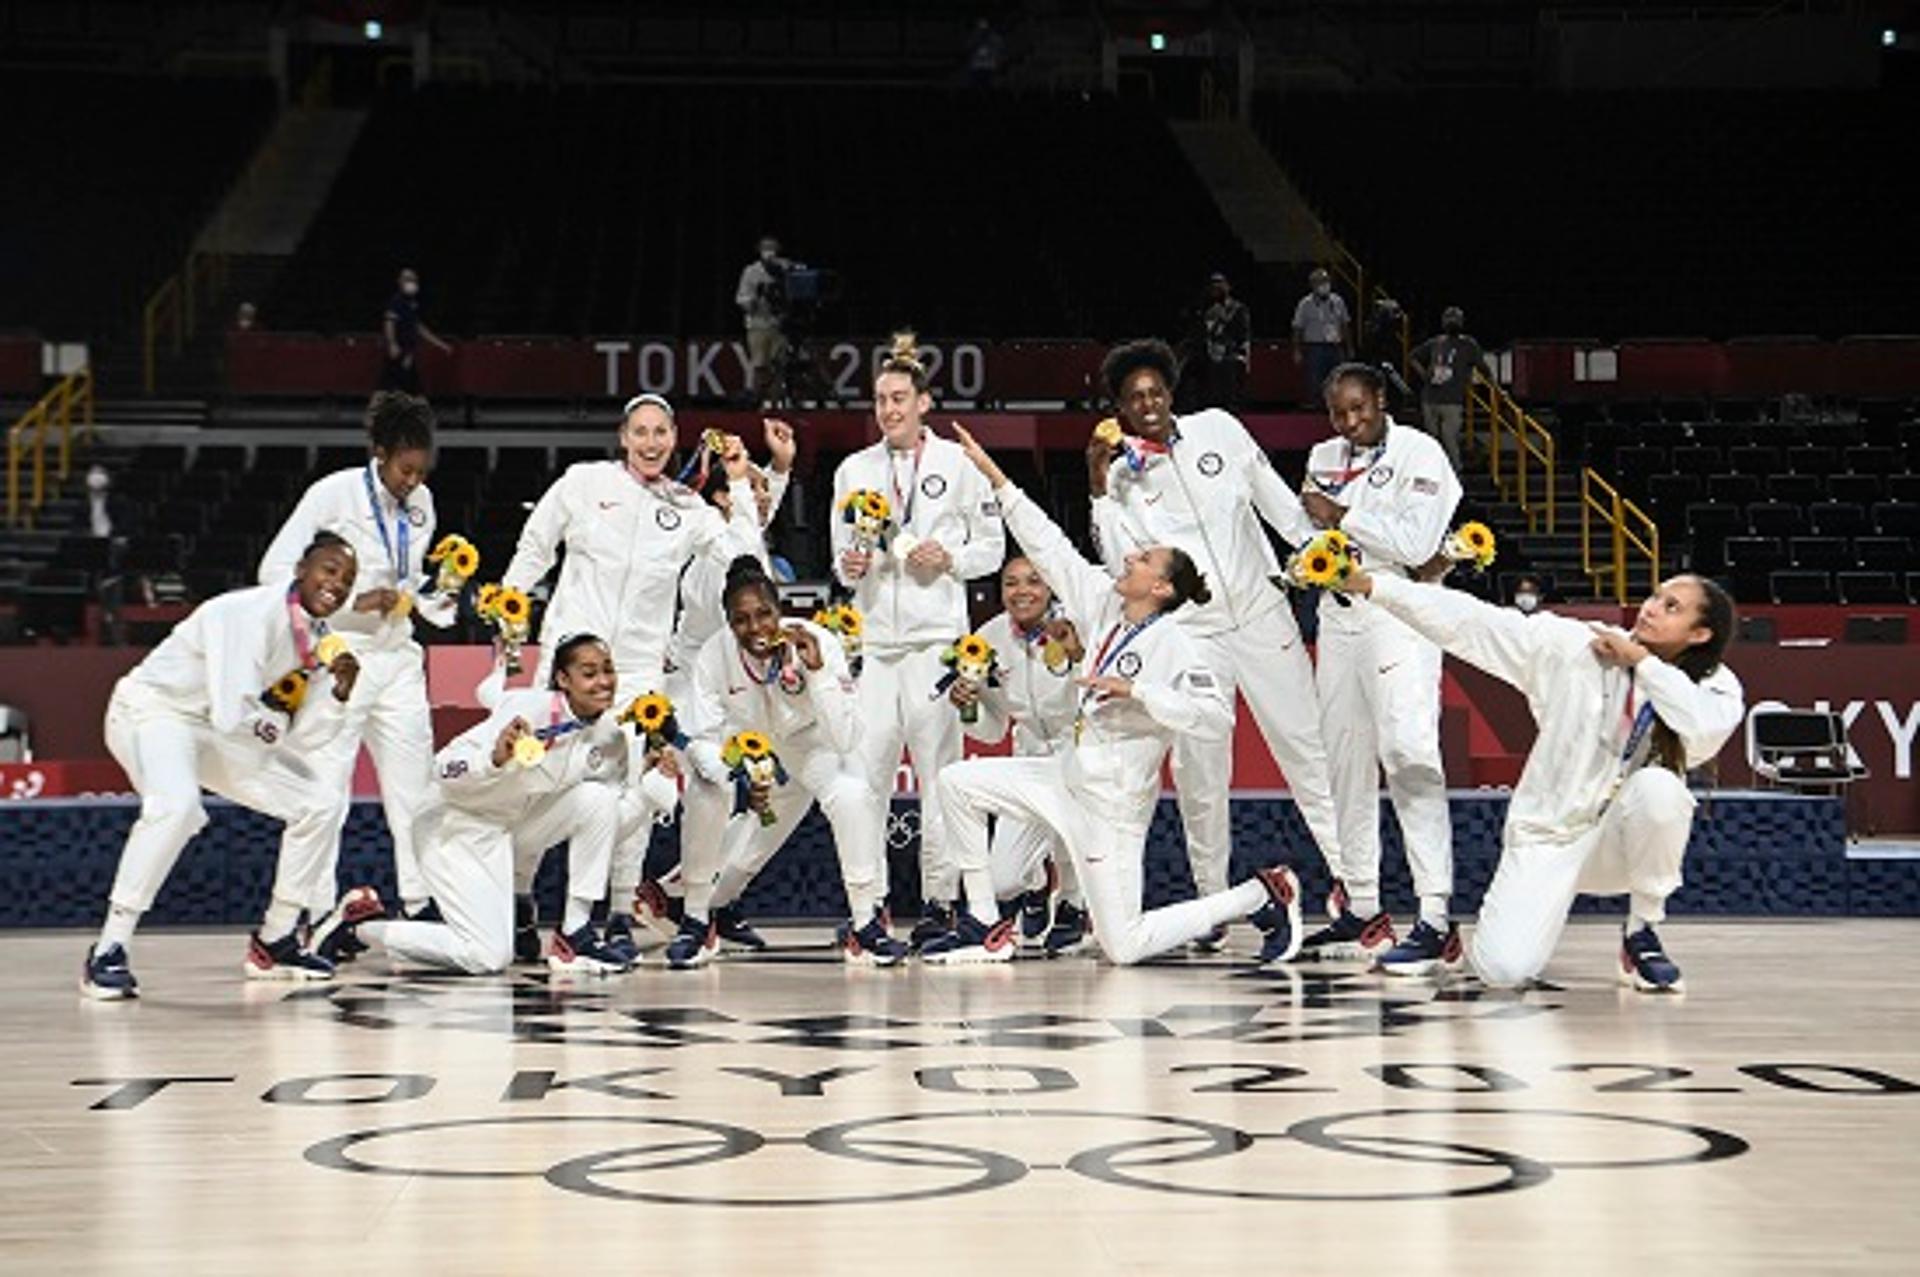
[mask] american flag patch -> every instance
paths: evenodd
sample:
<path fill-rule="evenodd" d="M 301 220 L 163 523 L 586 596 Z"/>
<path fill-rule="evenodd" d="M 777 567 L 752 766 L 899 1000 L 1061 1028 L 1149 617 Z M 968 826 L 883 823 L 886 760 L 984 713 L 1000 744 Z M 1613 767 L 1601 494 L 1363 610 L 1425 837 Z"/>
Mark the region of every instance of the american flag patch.
<path fill-rule="evenodd" d="M 1001 512 L 999 501 L 990 499 L 981 503 L 981 513 L 983 517 L 998 517 Z"/>
<path fill-rule="evenodd" d="M 1217 686 L 1211 672 L 1201 671 L 1191 671 L 1188 675 L 1188 681 L 1190 685 L 1196 688 L 1211 690 Z"/>
<path fill-rule="evenodd" d="M 1439 491 L 1439 486 L 1436 480 L 1424 477 L 1415 477 L 1412 482 L 1412 488 L 1414 492 L 1429 495 L 1437 495 Z"/>

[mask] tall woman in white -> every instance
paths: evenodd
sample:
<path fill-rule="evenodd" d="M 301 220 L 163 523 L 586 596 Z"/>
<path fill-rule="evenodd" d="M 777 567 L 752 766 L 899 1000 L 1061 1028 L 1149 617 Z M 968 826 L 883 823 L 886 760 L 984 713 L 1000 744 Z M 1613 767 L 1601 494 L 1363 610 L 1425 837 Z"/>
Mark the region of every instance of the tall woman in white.
<path fill-rule="evenodd" d="M 871 790 L 853 755 L 862 727 L 855 685 L 842 646 L 834 636 L 809 622 L 781 618 L 777 590 L 757 559 L 744 555 L 732 565 L 722 594 L 728 626 L 704 645 L 693 669 L 694 690 L 682 725 L 692 738 L 687 750 L 691 766 L 717 785 L 732 783 L 720 749 L 726 739 L 744 731 L 764 736 L 789 777 L 785 785 L 749 784 L 745 792 L 747 810 L 734 814 L 727 826 L 717 875 L 686 877 L 686 907 L 680 930 L 665 952 L 669 965 L 683 969 L 706 962 L 722 939 L 747 948 L 763 948 L 737 904 L 752 879 L 781 846 L 817 798 L 832 829 L 852 919 L 841 945 L 848 960 L 890 965 L 906 957 L 906 947 L 887 935 L 879 870 L 885 834 Z"/>
<path fill-rule="evenodd" d="M 413 616 L 443 628 L 455 619 L 455 600 L 420 592 L 425 557 L 435 536 L 435 509 L 426 479 L 432 460 L 435 418 L 426 400 L 402 391 L 375 393 L 366 412 L 371 454 L 367 464 L 329 474 L 309 487 L 263 555 L 258 577 L 263 584 L 285 581 L 303 549 L 320 529 L 337 533 L 353 547 L 360 565 L 356 596 L 332 621 L 360 662 L 359 692 L 348 709 L 344 729 L 307 759 L 316 774 L 349 798 L 358 750 L 364 741 L 377 770 L 403 908 L 410 914 L 425 909 L 430 895 L 419 871 L 412 831 L 431 777 L 433 739 L 422 649 L 413 636 Z M 337 864 L 340 827 L 325 833 L 323 846 L 300 853 L 326 856 L 329 871 L 320 876 L 320 897 L 307 902 L 316 918 L 331 905 L 338 888 L 331 868 Z M 342 802 L 341 825 L 349 808 Z"/>
<path fill-rule="evenodd" d="M 911 757 L 921 799 L 921 895 L 927 906 L 915 940 L 943 933 L 950 925 L 959 883 L 952 856 L 947 852 L 937 799 L 942 773 L 961 757 L 962 735 L 954 710 L 933 692 L 944 672 L 939 653 L 969 630 L 966 582 L 998 570 L 1004 555 L 1004 536 L 991 491 L 955 445 L 926 429 L 922 420 L 931 407 L 927 372 L 914 353 L 910 338 L 902 338 L 874 381 L 874 411 L 883 439 L 845 459 L 834 473 L 832 539 L 835 573 L 865 617 L 860 691 L 863 732 L 859 752 L 883 822 L 888 814 L 903 743 Z M 884 552 L 857 545 L 850 525 L 837 515 L 848 493 L 867 489 L 886 495 L 899 533 Z"/>
<path fill-rule="evenodd" d="M 1358 570 L 1344 585 L 1459 658 L 1518 688 L 1528 700 L 1540 732 L 1511 799 L 1499 867 L 1485 897 L 1468 952 L 1475 971 L 1491 986 L 1522 986 L 1546 968 L 1576 894 L 1629 894 L 1629 913 L 1620 953 L 1620 979 L 1642 991 L 1680 991 L 1679 967 L 1665 955 L 1653 927 L 1665 918 L 1665 903 L 1682 882 L 1682 862 L 1696 806 L 1683 772 L 1712 758 L 1743 721 L 1742 685 L 1721 660 L 1735 629 L 1735 608 L 1725 591 L 1708 579 L 1688 574 L 1663 582 L 1641 608 L 1631 633 L 1542 613 L 1526 616 L 1438 586 Z"/>
<path fill-rule="evenodd" d="M 351 547 L 335 534 L 321 533 L 284 580 L 220 595 L 195 609 L 163 642 L 115 685 L 105 719 L 106 744 L 142 799 L 110 892 L 108 916 L 83 966 L 81 993 L 103 1001 L 135 997 L 138 987 L 126 953 L 141 915 L 149 909 L 186 844 L 208 823 L 199 793 L 202 787 L 287 823 L 269 905 L 251 941 L 244 969 L 248 977 L 317 980 L 332 976 L 331 964 L 302 947 L 297 934 L 301 912 L 332 863 L 324 852 L 347 798 L 341 788 L 303 764 L 302 755 L 323 746 L 341 727 L 360 667 L 350 650 L 321 663 L 325 619 L 337 614 L 354 587 L 356 565 Z"/>
<path fill-rule="evenodd" d="M 1223 738 L 1231 729 L 1234 714 L 1220 681 L 1205 667 L 1185 629 L 1167 618 L 1188 603 L 1204 603 L 1209 592 L 1191 557 L 1172 547 L 1154 546 L 1130 552 L 1117 579 L 1083 559 L 1037 505 L 1015 488 L 969 434 L 955 427 L 962 446 L 1001 500 L 1007 525 L 1089 642 L 1070 748 L 1053 756 L 973 759 L 949 767 L 939 793 L 969 902 L 952 931 L 921 946 L 922 958 L 935 964 L 1004 961 L 1014 948 L 1013 921 L 997 922 L 987 830 L 988 814 L 1044 826 L 1065 846 L 1086 894 L 1096 941 L 1114 963 L 1131 964 L 1196 939 L 1235 918 L 1248 917 L 1267 933 L 1261 956 L 1275 960 L 1292 955 L 1299 938 L 1298 884 L 1287 868 L 1262 869 L 1238 886 L 1146 912 L 1142 908 L 1145 839 L 1160 792 L 1160 767 L 1176 737 Z"/>

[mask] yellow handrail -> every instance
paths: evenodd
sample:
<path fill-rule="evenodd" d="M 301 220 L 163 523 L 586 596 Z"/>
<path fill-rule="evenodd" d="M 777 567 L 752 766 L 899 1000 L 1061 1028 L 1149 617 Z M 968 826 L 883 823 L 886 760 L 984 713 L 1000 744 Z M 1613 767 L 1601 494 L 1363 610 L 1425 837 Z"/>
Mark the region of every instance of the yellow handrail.
<path fill-rule="evenodd" d="M 1657 523 L 1633 501 L 1624 497 L 1591 467 L 1583 467 L 1581 489 L 1581 548 L 1583 569 L 1598 594 L 1602 576 L 1611 576 L 1614 596 L 1619 605 L 1626 605 L 1629 598 L 1627 551 L 1631 546 L 1647 558 L 1651 582 L 1658 583 L 1660 571 L 1660 533 Z M 1609 533 L 1610 559 L 1605 568 L 1596 568 L 1593 552 L 1593 522 L 1596 514 L 1605 522 Z M 1629 520 L 1639 523 L 1644 536 L 1628 527 Z"/>
<path fill-rule="evenodd" d="M 1367 291 L 1367 275 L 1363 264 L 1341 241 L 1328 232 L 1325 237 L 1332 250 L 1331 273 L 1350 290 L 1355 300 L 1355 312 L 1350 322 L 1356 328 L 1364 323 L 1370 302 L 1389 296 L 1384 288 L 1375 283 L 1371 298 Z M 1399 371 L 1403 377 L 1407 376 L 1411 345 L 1410 317 L 1402 310 L 1399 325 Z"/>
<path fill-rule="evenodd" d="M 78 412 L 84 436 L 92 439 L 95 399 L 93 376 L 90 369 L 84 368 L 63 378 L 15 422 L 7 433 L 7 520 L 10 527 L 32 526 L 35 514 L 46 499 L 46 439 L 49 428 L 59 426 L 59 445 L 56 482 L 65 480 L 71 469 L 73 421 Z M 21 465 L 30 452 L 32 469 L 31 500 L 23 505 L 21 497 Z"/>
<path fill-rule="evenodd" d="M 1477 438 L 1480 419 L 1486 419 L 1490 472 L 1503 498 L 1517 502 L 1528 519 L 1528 531 L 1554 533 L 1557 522 L 1557 444 L 1554 435 L 1529 414 L 1499 385 L 1477 368 L 1473 373 L 1465 404 L 1465 440 L 1470 446 Z M 1507 466 L 1505 436 L 1511 436 L 1514 444 L 1511 472 Z M 1535 497 L 1535 470 L 1539 480 L 1540 495 Z"/>
<path fill-rule="evenodd" d="M 180 270 L 162 282 L 148 299 L 143 309 L 143 382 L 145 393 L 152 395 L 156 390 L 157 350 L 163 331 L 169 339 L 170 351 L 176 359 L 183 353 L 185 343 L 196 335 L 201 302 L 217 297 L 223 287 L 227 269 L 227 260 L 224 254 L 196 250 L 189 253 Z"/>

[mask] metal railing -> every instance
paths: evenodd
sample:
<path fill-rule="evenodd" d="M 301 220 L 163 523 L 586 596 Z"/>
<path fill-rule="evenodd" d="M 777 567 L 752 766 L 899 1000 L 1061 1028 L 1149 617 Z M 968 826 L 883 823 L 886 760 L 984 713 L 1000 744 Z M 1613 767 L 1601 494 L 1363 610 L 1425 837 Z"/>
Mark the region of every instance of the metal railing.
<path fill-rule="evenodd" d="M 1556 531 L 1557 443 L 1552 433 L 1525 411 L 1504 389 L 1476 368 L 1466 396 L 1464 415 L 1465 442 L 1470 445 L 1477 441 L 1482 421 L 1486 426 L 1490 473 L 1503 499 L 1517 503 L 1527 518 L 1529 532 Z M 1510 457 L 1507 439 L 1512 441 Z"/>
<path fill-rule="evenodd" d="M 186 342 L 194 338 L 199 322 L 200 303 L 218 297 L 225 287 L 229 259 L 224 254 L 196 250 L 190 253 L 179 271 L 162 282 L 148 299 L 143 309 L 142 342 L 144 391 L 149 395 L 155 393 L 157 377 L 157 356 L 161 340 L 165 336 L 171 353 L 176 359 L 183 353 Z"/>
<path fill-rule="evenodd" d="M 1610 577 L 1614 600 L 1624 606 L 1629 601 L 1628 550 L 1633 549 L 1646 557 L 1651 582 L 1658 583 L 1660 571 L 1660 533 L 1657 523 L 1642 509 L 1590 467 L 1583 467 L 1581 481 L 1581 564 L 1596 594 L 1604 592 L 1603 578 Z M 1594 549 L 1596 518 L 1604 527 L 1609 544 L 1609 558 L 1605 564 L 1596 564 Z"/>
<path fill-rule="evenodd" d="M 6 439 L 7 522 L 10 527 L 32 527 L 38 510 L 47 498 L 47 448 L 49 432 L 58 429 L 58 450 L 55 484 L 65 480 L 71 470 L 73 425 L 77 416 L 85 438 L 92 438 L 95 401 L 94 380 L 90 369 L 82 369 L 65 377 L 34 404 L 9 428 Z M 22 466 L 31 462 L 30 499 L 22 500 Z"/>

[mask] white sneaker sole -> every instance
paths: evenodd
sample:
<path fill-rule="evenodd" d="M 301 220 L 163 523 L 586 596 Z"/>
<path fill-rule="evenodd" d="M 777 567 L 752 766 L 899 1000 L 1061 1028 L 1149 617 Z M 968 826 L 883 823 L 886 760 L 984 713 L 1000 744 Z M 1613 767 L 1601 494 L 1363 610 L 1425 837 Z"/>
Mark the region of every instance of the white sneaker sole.
<path fill-rule="evenodd" d="M 1371 946 L 1364 945 L 1357 941 L 1343 941 L 1314 946 L 1302 945 L 1298 956 L 1303 960 L 1315 960 L 1331 962 L 1356 962 L 1373 964 L 1392 947 L 1391 943 L 1376 944 Z"/>
<path fill-rule="evenodd" d="M 1660 985 L 1642 978 L 1635 972 L 1622 969 L 1619 973 L 1619 983 L 1638 992 L 1651 995 L 1680 994 L 1685 992 L 1684 978 L 1680 979 L 1669 985 Z"/>
<path fill-rule="evenodd" d="M 987 965 L 1011 962 L 1016 945 L 1007 942 L 996 949 L 989 949 L 983 945 L 971 946 L 930 954 L 924 952 L 920 955 L 924 963 L 943 966 Z"/>
<path fill-rule="evenodd" d="M 247 979 L 270 982 L 313 983 L 333 981 L 335 973 L 330 971 L 324 972 L 298 967 L 277 964 L 267 968 L 258 967 L 250 961 L 243 961 L 243 971 Z"/>
<path fill-rule="evenodd" d="M 548 969 L 551 973 L 565 975 L 609 976 L 623 973 L 630 969 L 630 965 L 610 963 L 597 959 L 578 956 L 567 960 L 549 954 L 545 960 Z"/>
<path fill-rule="evenodd" d="M 662 954 L 662 964 L 672 970 L 691 970 L 707 965 L 717 956 L 717 946 L 702 946 L 689 961 L 675 963 Z"/>
<path fill-rule="evenodd" d="M 108 1002 L 112 1001 L 133 1000 L 137 998 L 137 991 L 130 989 L 119 989 L 96 985 L 84 978 L 79 984 L 79 991 L 82 996 L 95 1001 Z"/>

